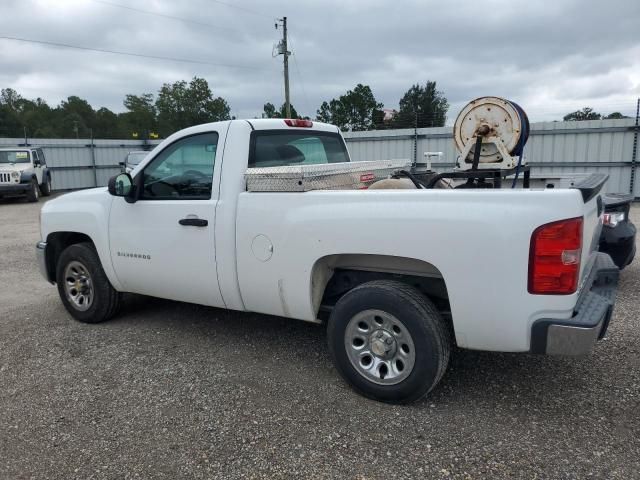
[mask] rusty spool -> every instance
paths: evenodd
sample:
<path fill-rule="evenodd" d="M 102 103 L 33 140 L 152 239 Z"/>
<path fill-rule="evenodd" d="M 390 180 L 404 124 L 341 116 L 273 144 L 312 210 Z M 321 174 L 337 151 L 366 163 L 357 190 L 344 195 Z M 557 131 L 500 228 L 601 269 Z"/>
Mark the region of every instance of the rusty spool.
<path fill-rule="evenodd" d="M 479 135 L 485 138 L 492 138 L 503 143 L 507 151 L 513 156 L 520 156 L 528 139 L 530 128 L 528 117 L 522 108 L 514 102 L 498 97 L 480 97 L 468 103 L 461 111 L 456 119 L 454 126 L 454 141 L 458 151 L 463 152 L 469 143 L 474 144 L 469 151 L 466 160 L 470 162 L 473 158 L 476 140 Z M 489 141 L 482 144 L 480 155 L 480 163 L 486 163 L 501 162 L 502 156 L 494 142 Z"/>

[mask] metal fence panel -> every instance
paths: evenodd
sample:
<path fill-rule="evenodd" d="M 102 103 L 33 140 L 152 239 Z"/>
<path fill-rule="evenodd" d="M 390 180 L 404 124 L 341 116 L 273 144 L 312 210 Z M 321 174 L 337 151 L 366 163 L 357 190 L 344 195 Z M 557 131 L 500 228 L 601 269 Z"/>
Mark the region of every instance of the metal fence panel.
<path fill-rule="evenodd" d="M 582 172 L 606 172 L 610 177 L 605 188 L 609 192 L 630 192 L 634 138 L 634 119 L 617 119 L 576 122 L 543 122 L 531 124 L 531 134 L 525 149 L 525 156 L 533 168 L 534 175 L 568 174 Z M 352 159 L 356 161 L 391 158 L 417 158 L 420 162 L 424 152 L 444 152 L 441 158 L 433 157 L 433 170 L 440 171 L 454 167 L 457 153 L 454 145 L 452 127 L 359 132 L 348 132 L 344 134 Z M 635 197 L 640 197 L 640 182 L 634 182 Z"/>
<path fill-rule="evenodd" d="M 544 122 L 531 124 L 531 134 L 525 150 L 525 155 L 532 166 L 534 174 L 547 175 L 591 171 L 608 173 L 610 177 L 606 187 L 608 192 L 630 192 L 634 151 L 634 136 L 637 132 L 634 119 L 617 119 L 580 122 Z M 130 151 L 151 149 L 161 141 L 85 139 L 28 139 L 29 146 L 44 148 L 48 166 L 53 170 L 52 185 L 54 190 L 84 188 L 106 185 L 110 177 L 120 171 L 119 164 Z M 443 152 L 443 157 L 433 158 L 433 169 L 439 171 L 452 168 L 455 164 L 456 154 L 451 126 L 438 128 L 389 130 L 343 133 L 353 161 L 400 159 L 421 159 L 425 152 Z M 25 146 L 24 138 L 0 138 L 0 146 Z M 633 189 L 636 197 L 640 198 L 640 182 L 634 181 Z"/>
<path fill-rule="evenodd" d="M 87 188 L 106 185 L 110 177 L 120 172 L 119 162 L 123 162 L 128 152 L 140 150 L 151 149 L 157 145 L 160 141 L 116 140 L 64 139 L 28 139 L 28 147 L 43 148 L 48 167 L 52 169 L 52 190 L 59 190 Z M 25 146 L 25 138 L 0 138 L 0 146 Z"/>

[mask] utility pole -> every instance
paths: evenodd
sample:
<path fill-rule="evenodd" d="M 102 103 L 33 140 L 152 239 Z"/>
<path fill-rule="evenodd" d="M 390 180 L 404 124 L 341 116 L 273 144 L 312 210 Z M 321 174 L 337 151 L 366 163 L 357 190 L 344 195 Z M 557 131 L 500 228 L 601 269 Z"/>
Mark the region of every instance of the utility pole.
<path fill-rule="evenodd" d="M 277 48 L 278 55 L 282 54 L 284 57 L 283 61 L 284 65 L 284 74 L 285 96 L 285 114 L 286 118 L 291 118 L 290 96 L 289 87 L 288 56 L 292 53 L 288 51 L 287 34 L 287 16 L 277 20 L 282 24 L 283 35 L 282 39 Z M 274 28 L 278 28 L 279 23 L 276 23 Z"/>

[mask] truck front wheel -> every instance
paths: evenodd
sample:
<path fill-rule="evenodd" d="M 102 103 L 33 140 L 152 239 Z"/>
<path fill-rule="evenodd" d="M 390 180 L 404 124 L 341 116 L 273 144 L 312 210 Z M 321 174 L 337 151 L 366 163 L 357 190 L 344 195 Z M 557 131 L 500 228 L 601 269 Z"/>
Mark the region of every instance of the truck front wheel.
<path fill-rule="evenodd" d="M 415 288 L 398 281 L 379 280 L 365 283 L 348 292 L 337 302 L 330 316 L 328 327 L 328 340 L 330 353 L 337 369 L 345 380 L 358 392 L 372 399 L 392 403 L 406 403 L 419 399 L 433 389 L 445 373 L 449 360 L 451 345 L 449 329 L 431 301 Z"/>
<path fill-rule="evenodd" d="M 57 263 L 56 278 L 59 295 L 67 311 L 77 320 L 87 323 L 97 323 L 107 320 L 117 313 L 121 300 L 121 295 L 113 288 L 105 274 L 94 246 L 90 243 L 79 243 L 67 247 L 61 254 Z"/>

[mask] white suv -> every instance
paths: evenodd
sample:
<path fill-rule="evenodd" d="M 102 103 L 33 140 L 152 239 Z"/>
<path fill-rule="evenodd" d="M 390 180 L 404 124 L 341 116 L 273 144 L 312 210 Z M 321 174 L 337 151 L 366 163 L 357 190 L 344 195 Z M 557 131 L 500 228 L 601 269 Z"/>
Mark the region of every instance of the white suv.
<path fill-rule="evenodd" d="M 44 154 L 41 148 L 6 147 L 0 149 L 0 197 L 7 196 L 25 195 L 30 202 L 37 202 L 40 195 L 47 196 L 51 194 L 51 174 L 46 165 Z"/>

